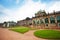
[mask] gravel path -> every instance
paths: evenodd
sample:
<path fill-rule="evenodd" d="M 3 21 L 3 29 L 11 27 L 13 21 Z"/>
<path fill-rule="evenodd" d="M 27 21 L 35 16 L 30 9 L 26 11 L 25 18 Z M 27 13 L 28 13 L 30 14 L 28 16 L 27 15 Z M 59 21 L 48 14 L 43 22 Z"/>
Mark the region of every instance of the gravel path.
<path fill-rule="evenodd" d="M 19 33 L 12 31 L 9 30 L 4 28 L 0 28 L 0 40 L 45 40 L 47 39 L 38 38 L 33 35 L 34 29 L 33 31 L 31 30 L 28 32 L 24 34 Z"/>

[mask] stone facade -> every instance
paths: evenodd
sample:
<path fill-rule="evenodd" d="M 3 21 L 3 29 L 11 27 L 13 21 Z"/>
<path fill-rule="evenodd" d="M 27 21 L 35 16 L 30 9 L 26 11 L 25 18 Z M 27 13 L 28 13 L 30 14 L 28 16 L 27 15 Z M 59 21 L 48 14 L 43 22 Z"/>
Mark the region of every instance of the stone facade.
<path fill-rule="evenodd" d="M 20 24 L 19 25 L 23 24 L 22 25 L 24 24 L 29 26 L 29 27 L 42 29 L 60 29 L 60 11 L 49 13 L 44 12 L 46 11 L 38 11 L 35 15 L 35 17 L 32 17 L 31 20 L 26 20 L 22 21 L 24 20 L 19 21 Z M 30 25 L 28 24 L 31 23 Z"/>
<path fill-rule="evenodd" d="M 32 20 L 30 18 L 29 20 L 23 19 L 25 20 L 21 20 L 17 22 L 17 25 L 22 26 L 28 26 L 32 25 Z"/>
<path fill-rule="evenodd" d="M 3 25 L 3 23 L 0 23 L 0 27 L 4 26 Z"/>
<path fill-rule="evenodd" d="M 51 13 L 41 16 L 38 15 L 38 16 L 33 17 L 32 22 L 33 20 L 33 25 L 31 26 L 38 28 L 45 29 L 43 28 L 54 29 L 59 29 L 60 27 L 60 11 Z M 41 12 L 40 14 L 42 14 Z"/>
<path fill-rule="evenodd" d="M 9 22 L 5 22 L 3 23 L 3 27 L 12 27 L 16 26 L 16 22 L 10 21 Z"/>

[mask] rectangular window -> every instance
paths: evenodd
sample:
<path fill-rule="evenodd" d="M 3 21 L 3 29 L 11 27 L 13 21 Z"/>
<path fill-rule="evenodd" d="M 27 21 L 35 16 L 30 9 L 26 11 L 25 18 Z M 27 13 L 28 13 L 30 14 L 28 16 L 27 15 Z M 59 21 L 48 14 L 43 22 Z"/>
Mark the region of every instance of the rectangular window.
<path fill-rule="evenodd" d="M 54 17 L 50 17 L 50 23 L 55 23 L 55 18 Z"/>
<path fill-rule="evenodd" d="M 49 23 L 48 18 L 45 18 L 45 23 Z"/>
<path fill-rule="evenodd" d="M 58 23 L 60 23 L 60 16 L 57 16 L 56 18 Z"/>

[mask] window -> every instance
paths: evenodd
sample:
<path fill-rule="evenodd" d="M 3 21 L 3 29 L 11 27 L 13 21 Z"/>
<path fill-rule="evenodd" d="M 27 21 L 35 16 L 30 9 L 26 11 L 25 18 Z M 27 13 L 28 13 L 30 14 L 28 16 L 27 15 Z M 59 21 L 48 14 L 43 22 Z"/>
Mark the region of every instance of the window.
<path fill-rule="evenodd" d="M 35 24 L 35 20 L 33 20 L 33 24 Z"/>
<path fill-rule="evenodd" d="M 40 20 L 35 20 L 34 19 L 33 24 L 37 25 L 40 24 L 39 21 Z"/>
<path fill-rule="evenodd" d="M 45 18 L 45 23 L 49 23 L 48 18 Z"/>
<path fill-rule="evenodd" d="M 55 23 L 55 18 L 54 17 L 50 17 L 50 23 Z"/>
<path fill-rule="evenodd" d="M 32 23 L 29 23 L 29 25 L 32 25 Z"/>
<path fill-rule="evenodd" d="M 37 25 L 35 24 L 37 24 L 37 20 L 33 20 L 33 24 Z"/>
<path fill-rule="evenodd" d="M 58 25 L 60 28 L 60 23 Z"/>
<path fill-rule="evenodd" d="M 48 24 L 45 25 L 48 26 Z"/>
<path fill-rule="evenodd" d="M 60 16 L 57 16 L 56 18 L 58 23 L 60 23 Z"/>
<path fill-rule="evenodd" d="M 39 24 L 39 20 L 37 20 L 37 24 Z"/>
<path fill-rule="evenodd" d="M 42 18 L 41 20 L 40 18 L 40 24 L 44 23 L 43 22 Z"/>

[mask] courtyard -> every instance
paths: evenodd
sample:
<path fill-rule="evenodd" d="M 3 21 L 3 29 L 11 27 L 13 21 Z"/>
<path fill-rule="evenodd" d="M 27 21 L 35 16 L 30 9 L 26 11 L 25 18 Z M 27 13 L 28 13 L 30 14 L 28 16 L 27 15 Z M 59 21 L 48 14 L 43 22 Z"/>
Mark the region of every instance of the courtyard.
<path fill-rule="evenodd" d="M 23 34 L 13 31 L 12 31 L 7 28 L 0 28 L 0 40 L 45 40 L 47 39 L 38 38 L 33 35 L 33 32 L 37 30 L 30 30 L 27 32 Z"/>
<path fill-rule="evenodd" d="M 36 32 L 36 31 L 40 30 L 40 29 L 35 29 L 33 28 L 33 29 L 27 27 L 12 27 L 12 28 L 0 28 L 0 40 L 60 40 L 60 39 L 56 39 L 57 38 L 53 39 L 54 37 L 52 37 L 52 39 L 44 38 L 43 37 L 37 37 L 39 34 L 36 36 L 34 35 L 34 32 L 35 34 L 37 33 L 39 33 L 39 32 Z M 42 32 L 40 32 L 40 35 L 41 33 L 43 34 L 43 29 L 41 29 L 42 30 Z M 44 31 L 46 31 L 44 34 L 45 35 L 47 31 L 45 30 Z M 60 34 L 56 35 L 59 36 Z M 16 31 L 16 30 L 18 30 Z M 24 31 L 24 30 L 26 30 Z M 50 32 L 52 32 L 50 31 Z M 47 34 L 49 34 L 47 33 Z M 47 35 L 46 36 L 47 37 Z M 60 32 L 60 31 L 59 31 Z M 36 33 L 35 32 L 36 32 Z M 53 32 L 54 33 L 54 32 Z M 51 35 L 51 34 L 50 34 Z M 42 35 L 41 36 L 42 36 Z M 59 37 L 60 38 L 60 37 Z"/>

